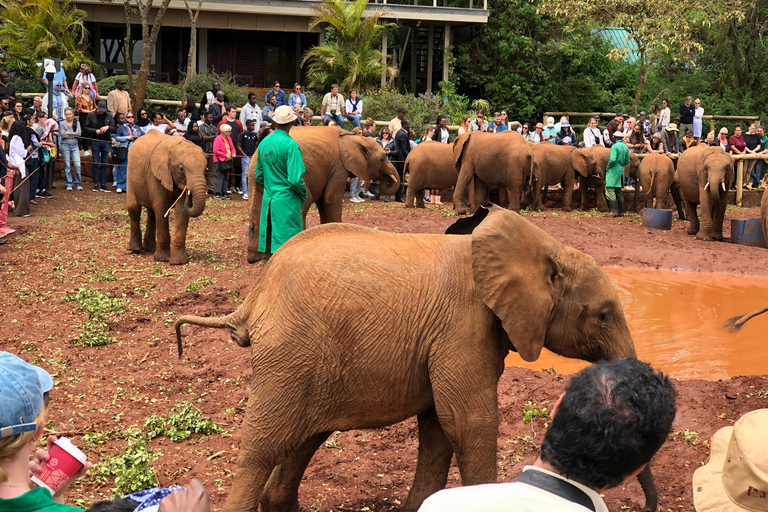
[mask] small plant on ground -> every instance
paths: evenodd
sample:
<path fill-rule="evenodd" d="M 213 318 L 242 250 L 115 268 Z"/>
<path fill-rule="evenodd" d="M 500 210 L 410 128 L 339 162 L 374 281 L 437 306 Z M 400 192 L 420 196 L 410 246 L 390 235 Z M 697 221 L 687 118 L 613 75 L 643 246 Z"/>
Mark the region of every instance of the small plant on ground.
<path fill-rule="evenodd" d="M 124 312 L 127 301 L 126 299 L 110 297 L 108 294 L 81 286 L 77 291 L 64 297 L 65 302 L 76 302 L 79 309 L 88 315 L 88 320 L 82 323 L 83 333 L 73 339 L 75 344 L 89 347 L 106 345 L 115 341 L 107 333 L 108 328 L 107 317 Z"/>
<path fill-rule="evenodd" d="M 203 416 L 201 411 L 191 403 L 187 401 L 183 401 L 174 406 L 166 415 L 152 415 L 145 421 L 144 428 L 149 439 L 153 439 L 160 435 L 168 435 L 172 442 L 180 442 L 195 434 L 209 435 L 222 432 L 222 428 L 211 419 Z"/>
<path fill-rule="evenodd" d="M 700 445 L 701 441 L 697 431 L 693 431 L 688 429 L 681 431 L 677 431 L 673 433 L 674 436 L 683 438 L 684 441 L 688 444 L 695 446 Z"/>
<path fill-rule="evenodd" d="M 102 458 L 95 468 L 96 478 L 103 483 L 108 482 L 108 477 L 115 476 L 114 482 L 116 487 L 111 491 L 122 496 L 137 491 L 154 487 L 158 485 L 158 481 L 151 463 L 158 457 L 149 445 L 147 435 L 135 427 L 127 430 L 127 447 L 121 454 Z"/>
<path fill-rule="evenodd" d="M 545 407 L 538 404 L 538 403 L 529 401 L 522 407 L 523 419 L 523 423 L 529 423 L 533 418 L 540 417 L 551 419 L 550 411 Z"/>
<path fill-rule="evenodd" d="M 216 283 L 216 278 L 212 277 L 204 276 L 199 276 L 190 283 L 186 287 L 185 291 L 190 292 L 199 290 L 209 285 L 212 285 Z"/>

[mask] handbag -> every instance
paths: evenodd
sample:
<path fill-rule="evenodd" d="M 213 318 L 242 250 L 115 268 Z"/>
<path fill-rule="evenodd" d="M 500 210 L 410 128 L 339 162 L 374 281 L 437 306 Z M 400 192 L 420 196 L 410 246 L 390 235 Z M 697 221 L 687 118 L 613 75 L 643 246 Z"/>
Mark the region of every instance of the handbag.
<path fill-rule="evenodd" d="M 115 156 L 114 159 L 116 163 L 121 163 L 127 160 L 128 147 L 126 146 L 124 147 L 117 147 L 115 152 Z"/>
<path fill-rule="evenodd" d="M 230 172 L 234 171 L 234 160 L 229 160 L 225 161 L 218 161 L 217 163 L 219 166 L 219 171 L 223 173 L 224 172 Z"/>

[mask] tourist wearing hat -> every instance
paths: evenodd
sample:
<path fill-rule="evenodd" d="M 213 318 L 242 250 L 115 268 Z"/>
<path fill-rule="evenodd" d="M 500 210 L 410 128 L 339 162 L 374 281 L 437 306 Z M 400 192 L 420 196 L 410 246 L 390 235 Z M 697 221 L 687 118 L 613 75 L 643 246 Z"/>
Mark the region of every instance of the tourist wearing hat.
<path fill-rule="evenodd" d="M 587 128 L 584 129 L 583 136 L 584 146 L 588 148 L 597 145 L 605 146 L 598 124 L 600 119 L 599 116 L 593 116 L 589 121 Z"/>
<path fill-rule="evenodd" d="M 606 197 L 611 208 L 612 216 L 617 217 L 623 216 L 625 210 L 624 205 L 624 199 L 622 189 L 622 182 L 624 175 L 624 168 L 630 161 L 629 150 L 627 146 L 624 142 L 624 132 L 616 130 L 613 135 L 613 143 L 609 160 L 606 170 Z"/>
<path fill-rule="evenodd" d="M 296 126 L 308 126 L 311 121 L 305 118 L 305 109 L 300 106 L 295 109 L 297 116 L 296 122 L 295 120 L 294 125 Z"/>
<path fill-rule="evenodd" d="M 766 457 L 765 436 L 768 431 L 768 409 L 758 409 L 742 416 L 734 425 L 722 428 L 713 435 L 710 442 L 710 457 L 708 463 L 695 471 L 692 482 L 694 506 L 697 512 L 745 512 L 768 511 L 768 457 Z"/>
<path fill-rule="evenodd" d="M 398 107 L 396 114 L 396 117 L 392 119 L 389 123 L 388 127 L 391 134 L 395 134 L 401 129 L 402 125 L 402 121 L 405 117 L 407 110 L 403 107 Z"/>
<path fill-rule="evenodd" d="M 678 126 L 674 123 L 670 123 L 661 131 L 661 140 L 664 145 L 665 150 L 667 155 L 671 155 L 677 150 L 678 146 Z"/>
<path fill-rule="evenodd" d="M 557 134 L 555 140 L 555 144 L 560 145 L 571 145 L 576 146 L 578 139 L 575 133 L 571 128 L 570 124 L 568 120 L 565 120 L 560 122 L 561 128 Z M 565 141 L 566 138 L 569 139 L 567 143 Z"/>
<path fill-rule="evenodd" d="M 259 231 L 259 251 L 264 254 L 262 260 L 265 265 L 271 255 L 293 236 L 302 231 L 303 227 L 302 209 L 307 197 L 307 189 L 303 178 L 305 171 L 301 148 L 290 136 L 289 131 L 298 117 L 290 106 L 284 105 L 277 108 L 273 117 L 273 125 L 274 131 L 260 142 L 257 151 L 256 182 L 263 187 L 263 195 Z"/>
<path fill-rule="evenodd" d="M 107 108 L 113 118 L 118 111 L 124 114 L 131 110 L 131 100 L 128 92 L 124 90 L 125 80 L 121 78 L 117 78 L 115 81 L 115 89 L 109 92 L 107 98 Z"/>
<path fill-rule="evenodd" d="M 555 143 L 557 135 L 557 130 L 555 126 L 554 118 L 550 116 L 546 120 L 546 126 L 543 130 L 543 140 L 551 143 Z"/>
<path fill-rule="evenodd" d="M 645 111 L 641 111 L 638 118 L 637 123 L 641 125 L 643 132 L 644 136 L 649 137 L 651 133 L 651 122 L 647 119 L 647 115 Z"/>
<path fill-rule="evenodd" d="M 535 126 L 534 131 L 529 133 L 526 137 L 526 141 L 527 140 L 534 143 L 538 143 L 543 141 L 543 131 L 544 127 L 543 123 L 537 123 Z"/>
<path fill-rule="evenodd" d="M 92 168 L 94 184 L 93 191 L 110 192 L 106 185 L 107 169 L 107 164 L 110 150 L 111 140 L 111 135 L 116 132 L 116 127 L 113 116 L 107 110 L 107 102 L 103 100 L 98 100 L 96 111 L 89 113 L 83 125 L 83 135 L 91 139 L 91 146 L 93 162 Z"/>
<path fill-rule="evenodd" d="M 48 451 L 40 449 L 35 452 L 35 461 L 30 462 L 30 457 L 43 434 L 46 420 L 48 394 L 53 386 L 53 380 L 45 370 L 27 363 L 18 357 L 7 352 L 0 352 L 0 511 L 49 512 L 75 512 L 80 510 L 63 504 L 63 495 L 73 482 L 93 466 L 88 461 L 69 483 L 52 496 L 50 491 L 44 487 L 31 487 L 30 471 L 37 475 L 41 472 L 41 464 L 48 460 Z M 48 449 L 52 446 L 56 438 L 52 435 L 47 439 Z"/>

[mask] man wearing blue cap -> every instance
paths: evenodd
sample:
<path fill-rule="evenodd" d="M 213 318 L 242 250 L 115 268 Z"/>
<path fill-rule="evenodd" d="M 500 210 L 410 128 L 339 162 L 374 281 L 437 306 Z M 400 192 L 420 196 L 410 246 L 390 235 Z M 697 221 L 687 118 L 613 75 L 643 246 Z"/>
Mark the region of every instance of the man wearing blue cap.
<path fill-rule="evenodd" d="M 41 469 L 40 465 L 48 460 L 47 450 L 37 450 L 36 455 L 37 462 L 29 462 L 29 454 L 33 452 L 38 439 L 42 436 L 46 420 L 47 394 L 53 387 L 53 379 L 44 369 L 29 364 L 18 357 L 7 352 L 0 352 L 0 512 L 22 511 L 31 512 L 42 510 L 46 512 L 72 512 L 80 510 L 63 504 L 63 494 L 70 485 L 66 485 L 54 496 L 44 487 L 31 488 L 30 471 L 39 473 Z M 84 474 L 92 465 L 89 461 L 75 476 L 70 483 Z M 51 447 L 56 438 L 50 435 L 47 448 Z"/>

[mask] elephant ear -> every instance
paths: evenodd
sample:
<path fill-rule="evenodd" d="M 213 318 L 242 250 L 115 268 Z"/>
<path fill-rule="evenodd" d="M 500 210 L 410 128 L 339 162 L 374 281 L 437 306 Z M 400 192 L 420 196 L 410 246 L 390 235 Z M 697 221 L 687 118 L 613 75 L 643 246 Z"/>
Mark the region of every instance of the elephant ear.
<path fill-rule="evenodd" d="M 469 144 L 470 138 L 473 132 L 466 132 L 458 137 L 453 143 L 454 165 L 455 169 L 460 172 L 463 154 Z"/>
<path fill-rule="evenodd" d="M 490 210 L 484 206 L 480 206 L 472 216 L 460 219 L 446 229 L 445 234 L 450 235 L 465 235 L 472 234 L 475 229 L 489 214 Z"/>
<path fill-rule="evenodd" d="M 516 213 L 493 205 L 486 219 L 472 232 L 472 262 L 473 278 L 477 295 L 500 319 L 503 327 L 515 348 L 524 360 L 530 362 L 538 358 L 544 344 L 550 315 L 555 305 L 555 300 L 562 292 L 563 274 L 559 263 L 562 246 L 548 235 Z"/>
<path fill-rule="evenodd" d="M 589 170 L 589 162 L 587 157 L 584 152 L 578 149 L 575 149 L 570 152 L 569 158 L 572 168 L 582 176 L 584 177 L 588 176 Z"/>
<path fill-rule="evenodd" d="M 173 142 L 169 136 L 164 140 L 160 141 L 150 153 L 150 166 L 152 173 L 156 179 L 160 181 L 164 188 L 172 192 L 174 187 L 174 182 L 172 174 L 171 157 L 170 150 Z"/>
<path fill-rule="evenodd" d="M 362 180 L 367 181 L 372 179 L 372 173 L 370 168 L 371 164 L 369 150 L 364 143 L 365 139 L 361 136 L 346 132 L 339 133 L 338 143 L 340 158 L 343 165 L 346 170 Z"/>

